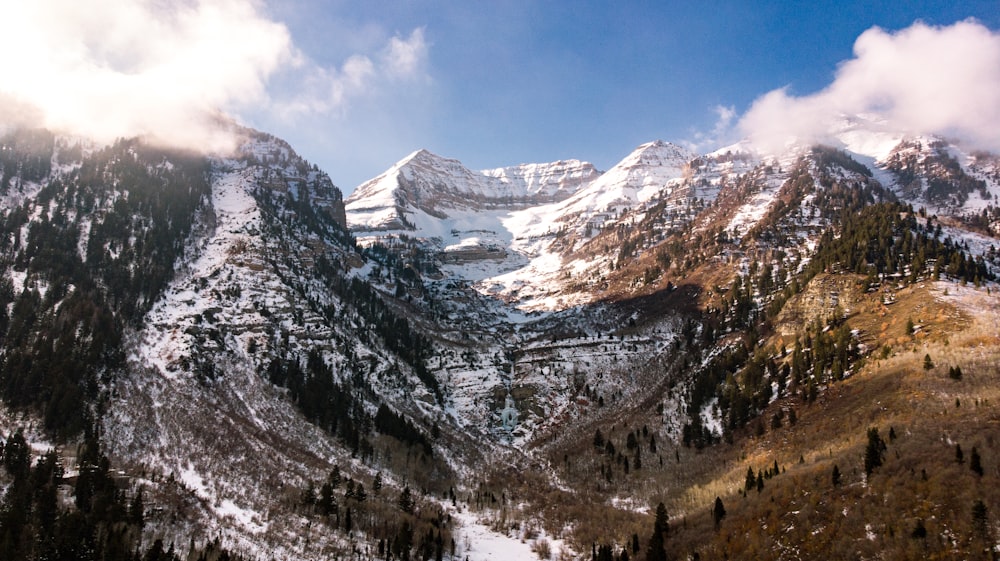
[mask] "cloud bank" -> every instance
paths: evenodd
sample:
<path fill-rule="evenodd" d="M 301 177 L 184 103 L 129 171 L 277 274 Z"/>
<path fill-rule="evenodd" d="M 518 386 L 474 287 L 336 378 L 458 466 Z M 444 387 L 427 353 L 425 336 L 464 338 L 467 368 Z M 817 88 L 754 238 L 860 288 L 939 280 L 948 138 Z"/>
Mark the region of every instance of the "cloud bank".
<path fill-rule="evenodd" d="M 106 141 L 121 137 L 141 135 L 159 143 L 218 152 L 232 147 L 232 138 L 218 126 L 221 117 L 236 117 L 243 111 L 266 109 L 293 111 L 342 111 L 352 99 L 385 82 L 421 72 L 427 49 L 420 29 L 405 38 L 394 36 L 380 53 L 351 55 L 340 68 L 323 68 L 312 61 L 296 47 L 286 26 L 269 18 L 255 0 L 141 0 L 122 2 L 115 0 L 33 0 L 29 2 L 2 0 L 3 16 L 0 21 L 0 123 L 11 125 L 31 124 Z M 280 94 L 272 93 L 272 78 L 280 73 L 285 83 Z"/>
<path fill-rule="evenodd" d="M 1000 151 L 1000 35 L 971 19 L 948 26 L 934 27 L 919 22 L 894 34 L 876 27 L 866 31 L 855 41 L 853 58 L 841 64 L 831 85 L 815 94 L 795 97 L 785 88 L 772 91 L 757 99 L 737 123 L 738 130 L 763 152 L 778 153 L 793 139 L 802 142 L 826 142 L 845 116 L 864 115 L 875 118 L 894 131 L 911 134 L 936 134 L 957 137 L 980 149 Z"/>

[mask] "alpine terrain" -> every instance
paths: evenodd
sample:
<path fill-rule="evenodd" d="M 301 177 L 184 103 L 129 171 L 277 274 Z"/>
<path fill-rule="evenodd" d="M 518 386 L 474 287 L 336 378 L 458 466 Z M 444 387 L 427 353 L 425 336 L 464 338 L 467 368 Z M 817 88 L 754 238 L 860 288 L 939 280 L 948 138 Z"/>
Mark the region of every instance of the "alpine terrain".
<path fill-rule="evenodd" d="M 200 155 L 133 138 L 107 145 L 42 129 L 10 129 L 0 140 L 0 489 L 0 559 L 202 560 L 237 559 L 837 559 L 994 558 L 1000 544 L 1000 254 L 1000 156 L 968 149 L 962 140 L 892 131 L 872 117 L 845 114 L 825 144 L 789 142 L 781 153 L 762 153 L 747 141 L 703 155 L 659 139 L 639 146 L 606 172 L 578 159 L 472 171 L 456 160 L 419 149 L 344 197 L 329 176 L 272 135 L 228 124 L 240 147 L 232 154 Z"/>

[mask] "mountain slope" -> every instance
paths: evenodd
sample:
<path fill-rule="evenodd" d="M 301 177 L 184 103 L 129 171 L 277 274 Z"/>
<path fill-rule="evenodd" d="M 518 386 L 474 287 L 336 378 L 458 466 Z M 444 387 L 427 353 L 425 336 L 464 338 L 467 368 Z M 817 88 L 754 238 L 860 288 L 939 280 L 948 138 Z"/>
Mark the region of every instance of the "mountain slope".
<path fill-rule="evenodd" d="M 983 428 L 991 417 L 985 405 L 997 342 L 986 327 L 993 319 L 1000 259 L 995 250 L 995 159 L 938 139 L 903 137 L 860 119 L 846 123 L 839 146 L 797 147 L 783 155 L 757 155 L 741 144 L 701 156 L 664 142 L 645 143 L 603 175 L 577 160 L 473 172 L 458 163 L 418 150 L 342 202 L 339 188 L 279 139 L 244 129 L 238 154 L 210 157 L 159 150 L 132 139 L 105 148 L 35 130 L 4 137 L 0 253 L 2 428 L 7 436 L 20 426 L 38 450 L 54 448 L 67 471 L 34 478 L 70 498 L 59 505 L 67 519 L 87 515 L 94 481 L 118 481 L 113 492 L 130 521 L 95 522 L 129 527 L 123 552 L 175 547 L 228 552 L 250 558 L 406 557 L 486 558 L 492 543 L 570 557 L 627 548 L 640 559 L 656 503 L 665 503 L 673 529 L 666 545 L 673 556 L 780 556 L 782 551 L 813 552 L 807 528 L 846 528 L 822 534 L 834 549 L 908 551 L 905 536 L 922 517 L 926 530 L 956 536 L 933 551 L 964 551 L 988 537 L 966 503 L 981 499 L 989 515 L 1000 507 L 992 493 L 933 500 L 948 510 L 932 519 L 916 497 L 938 497 L 938 470 L 977 489 L 978 474 L 953 468 L 954 442 L 972 443 L 984 460 L 996 453 Z M 868 478 L 859 459 L 867 426 L 895 427 L 899 457 Z M 13 461 L 0 471 L 4 488 L 22 489 L 26 471 Z M 40 543 L 42 526 L 30 522 L 7 544 Z M 828 502 L 820 492 L 835 463 L 844 483 Z M 891 518 L 888 505 L 904 514 L 903 526 L 857 523 Z M 919 459 L 939 448 L 943 437 L 950 454 L 946 463 Z M 900 482 L 919 463 L 931 484 Z M 717 495 L 728 513 L 714 522 L 709 515 Z M 892 484 L 908 486 L 905 498 L 890 497 Z M 726 543 L 716 524 L 741 536 Z"/>
<path fill-rule="evenodd" d="M 358 231 L 385 230 L 415 230 L 426 224 L 428 218 L 445 219 L 456 211 L 503 209 L 509 210 L 560 200 L 573 193 L 577 187 L 599 174 L 591 164 L 574 160 L 543 164 L 532 164 L 475 172 L 464 167 L 456 160 L 439 157 L 425 150 L 419 150 L 398 162 L 383 174 L 357 187 L 345 203 L 349 211 L 351 228 Z"/>

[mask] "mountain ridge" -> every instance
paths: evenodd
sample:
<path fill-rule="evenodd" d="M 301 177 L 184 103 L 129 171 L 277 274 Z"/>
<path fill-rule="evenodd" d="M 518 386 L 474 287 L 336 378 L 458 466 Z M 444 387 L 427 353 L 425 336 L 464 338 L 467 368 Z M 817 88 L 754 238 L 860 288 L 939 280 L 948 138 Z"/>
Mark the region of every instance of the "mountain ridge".
<path fill-rule="evenodd" d="M 232 156 L 204 158 L 150 147 L 137 139 L 86 152 L 42 131 L 4 137 L 0 169 L 6 204 L 0 227 L 1 427 L 8 436 L 21 424 L 39 448 L 55 450 L 68 471 L 51 484 L 69 497 L 65 513 L 91 508 L 80 480 L 119 469 L 117 500 L 146 501 L 142 527 L 131 523 L 127 551 L 146 550 L 158 539 L 200 551 L 220 546 L 246 558 L 363 556 L 412 555 L 485 558 L 479 540 L 579 557 L 594 544 L 629 544 L 648 535 L 649 514 L 660 500 L 673 512 L 671 552 L 679 556 L 698 550 L 738 556 L 705 527 L 712 498 L 724 499 L 733 524 L 746 524 L 759 512 L 742 480 L 750 462 L 765 488 L 793 494 L 782 478 L 813 477 L 836 460 L 852 486 L 862 480 L 847 467 L 856 446 L 847 435 L 835 451 L 813 446 L 793 418 L 814 428 L 825 412 L 862 398 L 869 378 L 880 400 L 894 398 L 880 362 L 943 378 L 906 383 L 932 384 L 936 391 L 911 394 L 938 407 L 954 407 L 952 390 L 989 385 L 988 362 L 1000 345 L 982 326 L 994 316 L 998 272 L 995 159 L 938 139 L 911 141 L 881 159 L 817 145 L 774 159 L 731 149 L 700 155 L 661 140 L 642 144 L 603 175 L 577 159 L 476 171 L 423 150 L 413 152 L 345 201 L 331 179 L 272 136 L 247 130 L 242 151 Z M 787 434 L 802 449 L 803 463 L 778 449 L 755 450 L 763 435 L 778 442 Z M 107 463 L 76 452 L 80 431 L 100 441 Z M 357 216 L 377 209 L 392 220 L 357 229 Z M 968 384 L 949 389 L 943 371 L 960 364 Z M 906 421 L 912 434 L 937 434 L 930 418 Z M 979 418 L 974 396 L 963 393 L 961 414 Z M 889 530 L 872 529 L 874 543 L 898 547 Z M 978 307 L 990 312 L 975 322 L 959 321 Z M 965 533 L 962 514 L 940 518 Z M 12 486 L 21 476 L 4 468 L 0 482 Z M 986 440 L 975 440 L 981 454 L 999 453 Z M 872 423 L 889 423 L 872 403 Z M 880 496 L 856 498 L 876 510 Z M 993 509 L 1000 497 L 982 496 Z"/>

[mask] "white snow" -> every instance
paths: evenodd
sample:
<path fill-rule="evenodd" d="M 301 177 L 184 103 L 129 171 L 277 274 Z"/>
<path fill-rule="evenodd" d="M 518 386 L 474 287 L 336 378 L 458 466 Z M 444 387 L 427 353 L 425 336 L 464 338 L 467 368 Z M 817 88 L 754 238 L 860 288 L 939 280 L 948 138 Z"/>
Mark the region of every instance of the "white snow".
<path fill-rule="evenodd" d="M 765 216 L 782 185 L 789 177 L 784 173 L 768 174 L 761 189 L 755 193 L 743 204 L 739 208 L 729 223 L 728 231 L 733 232 L 738 236 L 744 235 Z"/>
<path fill-rule="evenodd" d="M 536 540 L 527 541 L 518 536 L 513 536 L 496 532 L 482 522 L 473 513 L 466 511 L 458 511 L 453 514 L 453 518 L 459 522 L 460 526 L 456 542 L 459 546 L 458 557 L 470 561 L 488 561 L 525 560 L 538 559 L 538 555 L 532 550 L 533 543 L 543 539 L 549 542 L 553 559 L 559 558 L 559 552 L 564 545 L 558 540 L 549 540 L 542 532 Z"/>

